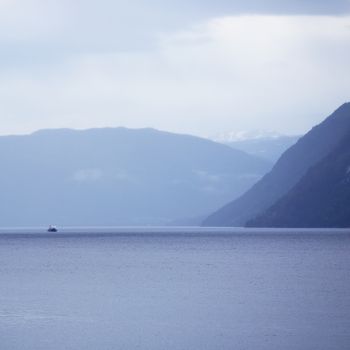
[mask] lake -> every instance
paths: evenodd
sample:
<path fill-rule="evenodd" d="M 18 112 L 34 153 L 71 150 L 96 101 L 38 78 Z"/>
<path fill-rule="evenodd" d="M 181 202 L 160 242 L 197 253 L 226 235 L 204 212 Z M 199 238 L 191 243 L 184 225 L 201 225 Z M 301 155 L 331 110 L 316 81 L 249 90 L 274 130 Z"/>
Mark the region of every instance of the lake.
<path fill-rule="evenodd" d="M 350 350 L 350 230 L 281 230 L 171 228 L 67 228 L 56 234 L 50 234 L 39 228 L 25 229 L 0 229 L 0 350 L 7 350 L 110 350 L 114 349 L 185 350 L 293 350 L 297 349 L 318 350 Z"/>

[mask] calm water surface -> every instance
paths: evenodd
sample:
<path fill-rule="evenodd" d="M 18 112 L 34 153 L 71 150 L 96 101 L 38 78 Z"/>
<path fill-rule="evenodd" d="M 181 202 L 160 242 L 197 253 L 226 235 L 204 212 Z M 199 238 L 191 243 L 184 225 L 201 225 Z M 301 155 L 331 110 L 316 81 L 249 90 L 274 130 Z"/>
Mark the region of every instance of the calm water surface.
<path fill-rule="evenodd" d="M 48 234 L 38 229 L 0 229 L 0 350 L 7 350 L 103 350 L 107 349 L 194 350 L 290 350 L 350 349 L 350 231 L 293 230 L 273 231 L 266 230 L 160 229 L 86 229 L 67 229 L 57 234 Z"/>

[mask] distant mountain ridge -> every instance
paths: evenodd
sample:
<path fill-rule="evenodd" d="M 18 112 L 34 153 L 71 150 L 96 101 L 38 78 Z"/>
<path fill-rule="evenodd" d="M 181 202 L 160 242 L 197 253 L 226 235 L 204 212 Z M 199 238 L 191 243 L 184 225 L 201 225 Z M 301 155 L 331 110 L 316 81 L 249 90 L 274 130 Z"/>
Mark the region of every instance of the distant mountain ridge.
<path fill-rule="evenodd" d="M 257 130 L 236 131 L 222 132 L 210 138 L 217 142 L 227 144 L 225 143 L 237 142 L 257 140 L 264 139 L 274 139 L 283 138 L 285 135 L 275 131 Z"/>
<path fill-rule="evenodd" d="M 207 218 L 203 223 L 204 226 L 243 226 L 272 206 L 295 186 L 310 169 L 334 150 L 342 139 L 346 137 L 350 130 L 350 103 L 345 103 L 323 122 L 314 128 L 283 154 L 271 171 L 267 174 L 249 190 L 237 199 L 231 202 Z"/>
<path fill-rule="evenodd" d="M 235 149 L 241 150 L 249 154 L 274 162 L 276 162 L 281 155 L 290 147 L 297 142 L 300 136 L 284 136 L 280 136 L 270 137 L 264 137 L 244 140 L 227 142 L 224 143 Z"/>
<path fill-rule="evenodd" d="M 51 223 L 59 225 L 161 225 L 176 221 L 182 218 L 199 217 L 214 210 L 233 197 L 240 195 L 270 169 L 270 163 L 224 145 L 193 136 L 175 134 L 149 129 L 107 128 L 103 129 L 77 130 L 64 129 L 45 130 L 22 136 L 0 136 L 0 160 L 2 167 L 0 174 L 0 226 L 39 225 Z"/>

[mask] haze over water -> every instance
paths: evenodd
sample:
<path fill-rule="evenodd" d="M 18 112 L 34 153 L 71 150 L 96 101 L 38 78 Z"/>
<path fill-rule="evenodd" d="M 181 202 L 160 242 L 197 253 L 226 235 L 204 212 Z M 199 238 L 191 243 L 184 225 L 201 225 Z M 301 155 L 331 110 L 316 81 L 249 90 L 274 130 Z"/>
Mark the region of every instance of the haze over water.
<path fill-rule="evenodd" d="M 101 230 L 71 230 L 53 235 L 35 230 L 16 230 L 9 233 L 5 229 L 0 232 L 0 326 L 1 350 L 80 349 L 129 349 L 220 350 L 227 349 L 272 350 L 306 349 L 311 350 L 350 349 L 350 296 L 348 292 L 350 284 L 350 232 L 345 230 L 279 230 L 207 229 L 157 229 L 121 229 L 117 232 L 110 228 Z"/>

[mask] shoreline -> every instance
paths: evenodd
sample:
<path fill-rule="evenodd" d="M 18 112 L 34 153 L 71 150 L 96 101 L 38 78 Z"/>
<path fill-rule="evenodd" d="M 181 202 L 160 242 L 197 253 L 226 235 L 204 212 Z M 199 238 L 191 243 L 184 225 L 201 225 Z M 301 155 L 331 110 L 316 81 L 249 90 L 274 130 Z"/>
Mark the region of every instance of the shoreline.
<path fill-rule="evenodd" d="M 96 237 L 117 236 L 150 236 L 154 235 L 161 236 L 177 235 L 182 236 L 200 236 L 223 235 L 228 236 L 275 235 L 283 236 L 286 235 L 293 235 L 297 236 L 301 234 L 306 235 L 330 235 L 339 234 L 350 235 L 350 228 L 255 228 L 233 227 L 210 227 L 160 226 L 122 226 L 116 227 L 95 226 L 91 227 L 58 227 L 58 232 L 47 232 L 47 228 L 43 227 L 8 227 L 0 228 L 0 237 L 18 236 L 25 237 L 59 237 L 78 236 L 87 237 L 92 236 Z"/>

